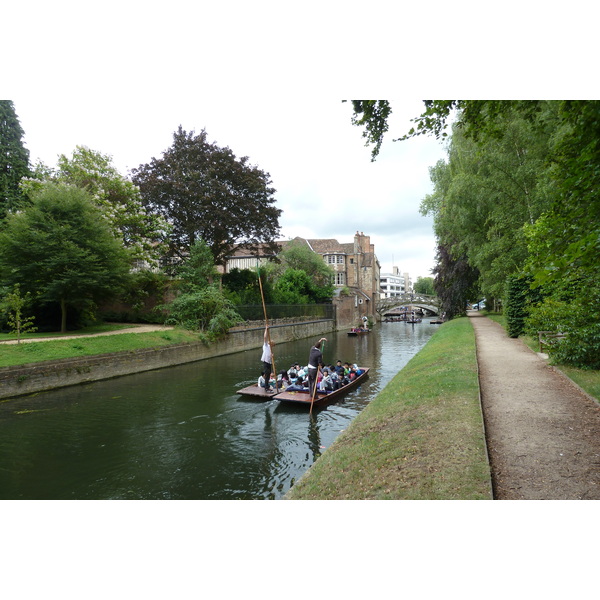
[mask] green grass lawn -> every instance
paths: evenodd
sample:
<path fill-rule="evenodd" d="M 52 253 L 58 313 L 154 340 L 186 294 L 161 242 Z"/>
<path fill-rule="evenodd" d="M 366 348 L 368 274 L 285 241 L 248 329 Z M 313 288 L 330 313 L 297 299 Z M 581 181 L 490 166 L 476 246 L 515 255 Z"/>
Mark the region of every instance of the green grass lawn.
<path fill-rule="evenodd" d="M 141 333 L 126 333 L 117 335 L 86 338 L 74 338 L 66 340 L 56 340 L 15 344 L 0 344 L 0 367 L 14 366 L 43 361 L 63 359 L 134 350 L 180 343 L 199 342 L 200 338 L 199 334 L 181 329 Z M 101 332 L 100 331 L 78 330 L 76 334 Z"/>
<path fill-rule="evenodd" d="M 418 354 L 414 357 L 336 440 L 286 496 L 290 499 L 491 499 L 490 475 L 480 406 L 474 332 L 468 318 L 462 318 L 445 323 Z"/>
<path fill-rule="evenodd" d="M 67 333 L 55 332 L 31 333 L 23 334 L 20 336 L 22 340 L 27 339 L 48 338 L 59 337 L 67 335 L 75 336 L 100 333 L 133 327 L 131 324 L 111 323 L 101 323 L 74 331 L 68 331 Z M 0 342 L 7 341 L 17 340 L 17 336 L 15 334 L 7 333 L 0 333 Z"/>

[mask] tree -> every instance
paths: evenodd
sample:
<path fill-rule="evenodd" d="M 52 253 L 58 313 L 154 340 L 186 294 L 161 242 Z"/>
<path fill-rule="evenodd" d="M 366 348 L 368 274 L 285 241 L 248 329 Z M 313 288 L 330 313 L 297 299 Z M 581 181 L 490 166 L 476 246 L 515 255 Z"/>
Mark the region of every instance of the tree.
<path fill-rule="evenodd" d="M 7 216 L 4 230 L 0 234 L 0 275 L 4 284 L 13 285 L 17 283 L 40 304 L 59 303 L 61 308 L 61 332 L 66 332 L 67 310 L 70 306 L 82 309 L 94 307 L 97 301 L 112 296 L 119 288 L 127 274 L 129 266 L 129 256 L 112 232 L 102 213 L 93 203 L 90 196 L 86 191 L 76 187 L 62 184 L 47 184 L 32 197 L 32 204 L 21 212 Z"/>
<path fill-rule="evenodd" d="M 233 268 L 230 272 L 226 273 L 221 277 L 225 295 L 236 305 L 243 305 L 262 304 L 261 290 L 258 280 L 258 275 L 257 270 Z M 266 303 L 272 302 L 272 297 L 271 286 L 266 277 L 263 268 L 262 279 L 262 288 Z"/>
<path fill-rule="evenodd" d="M 499 133 L 496 127 L 497 118 L 517 108 L 528 120 L 535 121 L 543 104 L 541 101 L 519 101 L 503 100 L 499 101 L 455 100 L 423 100 L 425 109 L 421 115 L 413 119 L 415 126 L 394 141 L 403 141 L 419 135 L 433 135 L 438 139 L 448 137 L 447 129 L 457 112 L 456 125 L 464 130 L 466 136 L 476 141 L 483 137 L 497 137 Z M 372 161 L 377 157 L 385 134 L 388 130 L 388 120 L 393 110 L 388 100 L 370 100 L 352 101 L 354 114 L 351 119 L 353 125 L 365 127 L 363 135 L 367 140 L 367 144 L 373 144 Z"/>
<path fill-rule="evenodd" d="M 37 329 L 33 324 L 35 317 L 31 316 L 27 317 L 24 314 L 24 309 L 30 305 L 31 301 L 31 295 L 29 292 L 22 297 L 19 284 L 15 284 L 12 292 L 7 293 L 2 303 L 2 311 L 7 314 L 10 332 L 17 336 L 17 343 L 20 343 L 21 334 L 31 332 L 35 332 Z"/>
<path fill-rule="evenodd" d="M 198 238 L 202 238 L 211 250 L 216 265 L 224 265 L 226 257 L 238 243 L 252 247 L 261 242 L 272 242 L 279 231 L 279 217 L 281 210 L 275 208 L 272 188 L 269 174 L 250 164 L 248 157 L 237 158 L 228 147 L 222 148 L 208 141 L 205 129 L 198 135 L 185 132 L 180 126 L 173 136 L 173 143 L 159 159 L 153 158 L 151 162 L 132 170 L 133 180 L 140 188 L 144 204 L 148 209 L 161 215 L 171 224 L 170 251 L 175 256 L 185 256 Z"/>
<path fill-rule="evenodd" d="M 464 256 L 454 257 L 446 246 L 438 243 L 437 256 L 437 263 L 434 269 L 435 278 L 434 283 L 436 294 L 440 298 L 441 310 L 448 319 L 464 315 L 466 311 L 466 305 L 479 295 L 478 284 L 479 272 L 471 266 Z"/>
<path fill-rule="evenodd" d="M 305 304 L 314 303 L 314 295 L 315 291 L 313 282 L 307 273 L 303 270 L 288 268 L 284 272 L 275 282 L 273 287 L 274 299 L 275 303 L 280 304 Z"/>
<path fill-rule="evenodd" d="M 505 297 L 507 278 L 521 271 L 528 256 L 524 227 L 533 224 L 550 204 L 552 191 L 546 183 L 547 162 L 553 129 L 532 124 L 516 109 L 498 116 L 495 123 L 495 136 L 481 139 L 477 142 L 466 136 L 464 130 L 455 125 L 448 149 L 448 163 L 441 161 L 430 170 L 435 192 L 422 201 L 421 213 L 434 215 L 434 228 L 438 239 L 450 247 L 454 255 L 464 255 L 472 266 L 480 272 L 480 283 L 483 294 L 489 299 Z M 556 103 L 546 103 L 543 109 L 549 123 L 555 123 Z"/>
<path fill-rule="evenodd" d="M 112 161 L 112 157 L 83 146 L 77 146 L 70 158 L 63 154 L 59 156 L 56 169 L 52 169 L 42 164 L 37 164 L 32 177 L 23 181 L 22 186 L 26 193 L 31 194 L 38 190 L 47 182 L 72 184 L 88 191 L 96 204 L 102 211 L 115 232 L 122 240 L 124 247 L 129 248 L 132 259 L 142 259 L 154 265 L 165 250 L 162 244 L 168 233 L 168 225 L 160 216 L 149 212 L 143 206 L 139 188 L 118 172 Z"/>
<path fill-rule="evenodd" d="M 29 175 L 29 152 L 24 146 L 22 140 L 24 133 L 14 109 L 13 101 L 7 100 L 0 100 L 0 220 L 4 218 L 8 213 L 20 207 L 23 200 L 19 184 L 22 178 Z"/>
<path fill-rule="evenodd" d="M 433 295 L 435 294 L 434 285 L 434 279 L 431 277 L 423 277 L 419 276 L 417 280 L 413 287 L 414 292 L 418 294 Z"/>
<path fill-rule="evenodd" d="M 202 239 L 198 238 L 190 250 L 190 254 L 184 262 L 177 267 L 176 274 L 181 281 L 180 290 L 184 293 L 204 288 L 213 283 L 218 274 L 214 264 L 212 255 L 206 243 Z"/>
<path fill-rule="evenodd" d="M 275 287 L 279 279 L 284 276 L 287 270 L 302 271 L 306 274 L 310 283 L 309 289 L 305 288 L 304 295 L 308 295 L 310 301 L 318 303 L 330 300 L 336 288 L 333 284 L 334 270 L 324 262 L 322 257 L 313 251 L 305 244 L 293 239 L 277 256 L 277 261 L 267 265 L 268 277 Z M 291 275 L 290 280 L 294 279 L 298 275 Z"/>

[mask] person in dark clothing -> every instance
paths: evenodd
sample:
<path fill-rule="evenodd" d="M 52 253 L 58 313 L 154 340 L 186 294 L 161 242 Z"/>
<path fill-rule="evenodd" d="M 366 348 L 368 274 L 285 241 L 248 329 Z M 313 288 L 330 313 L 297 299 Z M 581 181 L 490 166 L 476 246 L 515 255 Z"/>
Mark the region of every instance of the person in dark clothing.
<path fill-rule="evenodd" d="M 318 368 L 323 366 L 323 356 L 321 350 L 322 342 L 327 341 L 326 338 L 321 338 L 310 350 L 308 364 L 308 369 L 309 391 L 312 397 L 314 393 L 317 380 Z"/>

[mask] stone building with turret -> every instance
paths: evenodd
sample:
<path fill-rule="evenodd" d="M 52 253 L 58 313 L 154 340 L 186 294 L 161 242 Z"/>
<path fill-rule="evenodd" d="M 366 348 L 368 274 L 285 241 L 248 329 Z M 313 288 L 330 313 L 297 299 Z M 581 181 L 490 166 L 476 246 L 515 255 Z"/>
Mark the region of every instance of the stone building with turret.
<path fill-rule="evenodd" d="M 338 306 L 338 321 L 348 325 L 357 324 L 365 317 L 375 323 L 376 318 L 376 302 L 380 295 L 380 264 L 369 236 L 357 231 L 352 242 L 342 243 L 335 239 L 308 239 L 297 237 L 292 240 L 275 242 L 282 251 L 291 241 L 306 244 L 312 251 L 320 255 L 323 259 L 334 270 L 334 284 L 336 288 L 336 296 L 334 300 Z M 251 269 L 273 258 L 273 253 L 259 246 L 257 250 L 250 252 L 239 246 L 227 259 L 224 272 L 230 272 L 233 268 L 244 269 Z"/>

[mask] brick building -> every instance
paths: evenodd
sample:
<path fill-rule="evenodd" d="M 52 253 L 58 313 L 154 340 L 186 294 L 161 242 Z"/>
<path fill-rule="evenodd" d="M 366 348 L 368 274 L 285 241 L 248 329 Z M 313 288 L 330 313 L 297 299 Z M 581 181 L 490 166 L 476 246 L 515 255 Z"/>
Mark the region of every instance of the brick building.
<path fill-rule="evenodd" d="M 308 239 L 297 237 L 293 240 L 276 242 L 277 246 L 283 250 L 290 242 L 304 243 L 314 252 L 322 256 L 324 261 L 334 269 L 334 281 L 337 291 L 335 302 L 338 306 L 338 320 L 349 325 L 356 323 L 364 316 L 375 322 L 376 316 L 376 301 L 380 295 L 380 265 L 369 236 L 357 231 L 352 242 L 342 244 L 335 239 Z M 259 264 L 263 264 L 273 257 L 272 251 L 268 251 L 265 246 L 259 246 L 257 250 L 250 252 L 242 248 L 237 248 L 226 260 L 225 273 L 235 268 L 242 269 L 254 269 Z"/>

